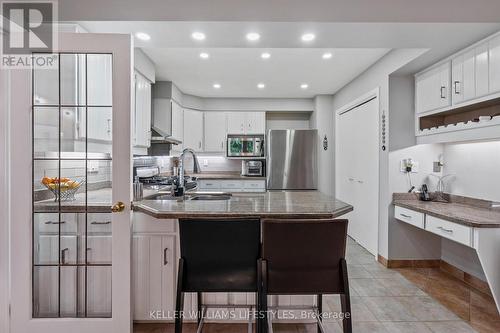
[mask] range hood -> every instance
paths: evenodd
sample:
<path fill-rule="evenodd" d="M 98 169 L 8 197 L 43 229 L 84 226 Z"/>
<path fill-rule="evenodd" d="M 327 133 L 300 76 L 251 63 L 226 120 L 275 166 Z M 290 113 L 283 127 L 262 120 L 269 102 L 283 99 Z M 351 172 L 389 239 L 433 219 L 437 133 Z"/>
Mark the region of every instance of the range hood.
<path fill-rule="evenodd" d="M 183 142 L 179 140 L 174 138 L 170 135 L 158 128 L 159 127 L 152 126 L 151 130 L 152 134 L 151 141 L 153 143 L 165 143 L 177 145 L 182 143 Z"/>

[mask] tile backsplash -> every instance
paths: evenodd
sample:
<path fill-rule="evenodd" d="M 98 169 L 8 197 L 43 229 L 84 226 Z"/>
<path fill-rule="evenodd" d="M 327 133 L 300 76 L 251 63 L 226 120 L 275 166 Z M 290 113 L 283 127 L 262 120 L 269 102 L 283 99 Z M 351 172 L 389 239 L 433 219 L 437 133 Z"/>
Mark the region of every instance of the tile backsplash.
<path fill-rule="evenodd" d="M 224 156 L 208 155 L 198 155 L 198 159 L 202 172 L 241 172 L 241 160 L 228 159 Z M 160 167 L 160 173 L 170 173 L 174 158 L 178 156 L 156 156 L 157 163 Z M 185 169 L 189 174 L 193 169 L 193 159 L 189 154 L 185 159 Z"/>

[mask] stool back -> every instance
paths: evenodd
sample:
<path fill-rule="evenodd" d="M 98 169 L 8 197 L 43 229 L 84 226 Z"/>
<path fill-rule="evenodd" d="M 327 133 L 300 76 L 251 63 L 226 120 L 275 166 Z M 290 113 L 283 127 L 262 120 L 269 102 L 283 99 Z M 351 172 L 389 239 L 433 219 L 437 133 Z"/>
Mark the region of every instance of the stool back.
<path fill-rule="evenodd" d="M 345 256 L 348 220 L 343 219 L 335 220 L 321 220 L 265 219 L 262 224 L 262 257 L 267 263 L 267 294 L 315 294 L 344 293 L 344 286 L 340 262 Z"/>
<path fill-rule="evenodd" d="M 261 232 L 259 219 L 232 219 L 228 220 L 206 219 L 179 219 L 179 225 L 181 257 L 184 261 L 183 284 L 183 291 L 210 292 L 257 292 L 257 261 L 260 257 L 260 240 Z"/>

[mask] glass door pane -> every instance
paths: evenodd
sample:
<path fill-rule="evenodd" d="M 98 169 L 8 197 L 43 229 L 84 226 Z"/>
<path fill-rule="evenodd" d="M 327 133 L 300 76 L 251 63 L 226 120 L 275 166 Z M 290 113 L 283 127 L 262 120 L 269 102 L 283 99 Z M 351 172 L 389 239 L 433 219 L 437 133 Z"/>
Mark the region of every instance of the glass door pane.
<path fill-rule="evenodd" d="M 32 115 L 33 141 L 33 210 L 32 223 L 33 251 L 32 255 L 33 275 L 33 318 L 92 317 L 111 317 L 111 274 L 112 260 L 111 256 L 112 238 L 111 224 L 112 136 L 112 54 L 59 53 L 57 58 L 58 70 L 33 68 L 33 87 Z"/>

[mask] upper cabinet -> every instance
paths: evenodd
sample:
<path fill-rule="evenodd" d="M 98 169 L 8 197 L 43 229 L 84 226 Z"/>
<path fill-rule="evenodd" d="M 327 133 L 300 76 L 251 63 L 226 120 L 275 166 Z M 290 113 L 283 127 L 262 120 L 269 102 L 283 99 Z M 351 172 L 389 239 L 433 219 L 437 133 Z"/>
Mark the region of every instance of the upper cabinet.
<path fill-rule="evenodd" d="M 442 108 L 451 105 L 450 90 L 450 63 L 447 62 L 437 67 L 432 69 L 416 78 L 416 106 L 418 114 Z"/>
<path fill-rule="evenodd" d="M 151 111 L 152 113 L 151 104 L 151 82 L 138 72 L 136 72 L 134 77 L 135 79 L 135 101 L 134 124 L 133 132 L 134 146 L 137 147 L 150 147 L 151 141 Z"/>
<path fill-rule="evenodd" d="M 475 44 L 415 75 L 416 134 L 418 143 L 447 142 L 496 138 L 500 137 L 500 115 L 498 111 L 500 104 L 500 33 L 497 34 Z"/>
<path fill-rule="evenodd" d="M 176 139 L 183 141 L 184 137 L 184 113 L 182 107 L 174 101 L 171 101 L 171 136 Z M 180 152 L 184 149 L 184 144 L 182 143 L 178 145 L 171 145 L 171 150 L 174 152 Z"/>
<path fill-rule="evenodd" d="M 206 111 L 204 114 L 204 152 L 225 152 L 226 139 L 227 131 L 227 118 L 225 112 L 221 112 Z"/>
<path fill-rule="evenodd" d="M 495 93 L 500 92 L 500 35 L 489 41 L 489 87 L 491 93 Z"/>
<path fill-rule="evenodd" d="M 189 109 L 184 109 L 184 135 L 183 142 L 184 148 L 190 148 L 198 152 L 203 151 L 203 112 Z"/>
<path fill-rule="evenodd" d="M 229 112 L 227 116 L 227 130 L 228 134 L 265 134 L 265 112 Z"/>

